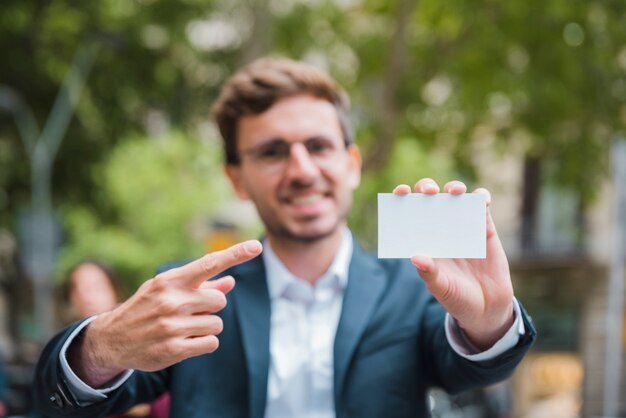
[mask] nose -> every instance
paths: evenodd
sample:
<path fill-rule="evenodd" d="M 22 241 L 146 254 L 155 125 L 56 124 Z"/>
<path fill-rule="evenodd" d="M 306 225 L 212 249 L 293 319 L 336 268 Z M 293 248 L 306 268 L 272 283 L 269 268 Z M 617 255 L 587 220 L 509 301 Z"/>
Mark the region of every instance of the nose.
<path fill-rule="evenodd" d="M 305 180 L 313 178 L 319 173 L 319 168 L 309 153 L 303 143 L 295 143 L 291 145 L 289 158 L 287 162 L 287 166 L 286 171 L 288 176 L 294 179 Z"/>

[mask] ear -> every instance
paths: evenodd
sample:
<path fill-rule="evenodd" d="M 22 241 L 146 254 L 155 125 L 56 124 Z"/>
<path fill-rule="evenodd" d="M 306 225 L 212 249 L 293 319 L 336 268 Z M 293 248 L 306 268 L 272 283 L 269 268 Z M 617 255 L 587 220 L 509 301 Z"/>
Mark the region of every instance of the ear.
<path fill-rule="evenodd" d="M 224 171 L 226 175 L 229 179 L 232 187 L 235 192 L 240 199 L 245 200 L 251 199 L 250 198 L 243 183 L 241 170 L 240 166 L 233 164 L 226 164 L 224 167 Z"/>
<path fill-rule="evenodd" d="M 354 190 L 359 186 L 361 178 L 362 159 L 360 151 L 356 144 L 350 144 L 347 149 L 350 161 L 349 162 L 349 183 L 350 187 Z"/>

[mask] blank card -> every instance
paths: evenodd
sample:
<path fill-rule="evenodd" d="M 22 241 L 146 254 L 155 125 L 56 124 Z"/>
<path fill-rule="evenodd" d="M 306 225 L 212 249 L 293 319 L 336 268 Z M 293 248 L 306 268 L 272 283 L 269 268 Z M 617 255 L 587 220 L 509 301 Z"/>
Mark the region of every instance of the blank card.
<path fill-rule="evenodd" d="M 419 255 L 435 258 L 486 258 L 486 198 L 485 194 L 471 193 L 456 195 L 444 193 L 432 195 L 413 193 L 406 195 L 397 195 L 390 193 L 379 193 L 378 198 L 378 258 L 408 258 Z"/>

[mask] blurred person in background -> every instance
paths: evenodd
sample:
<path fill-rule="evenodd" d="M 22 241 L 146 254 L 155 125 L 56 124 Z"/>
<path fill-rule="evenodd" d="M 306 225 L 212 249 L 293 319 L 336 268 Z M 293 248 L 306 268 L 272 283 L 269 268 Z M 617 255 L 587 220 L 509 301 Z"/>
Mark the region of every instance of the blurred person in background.
<path fill-rule="evenodd" d="M 92 260 L 87 260 L 78 264 L 70 271 L 67 286 L 67 299 L 70 311 L 69 316 L 70 323 L 76 321 L 112 310 L 119 304 L 120 296 L 119 282 L 112 268 L 103 262 Z M 123 418 L 141 417 L 146 418 L 164 418 L 168 416 L 169 402 L 169 395 L 166 393 L 150 405 L 146 404 L 137 405 L 118 417 Z"/>
<path fill-rule="evenodd" d="M 93 260 L 88 260 L 80 263 L 71 269 L 67 284 L 66 297 L 70 311 L 68 319 L 72 322 L 105 312 L 113 309 L 118 305 L 120 297 L 118 281 L 111 268 L 107 265 L 101 262 Z"/>
<path fill-rule="evenodd" d="M 360 182 L 361 158 L 348 120 L 349 104 L 345 92 L 325 73 L 303 62 L 268 58 L 255 61 L 232 76 L 223 87 L 213 110 L 225 145 L 226 174 L 239 198 L 253 201 L 266 229 L 262 244 L 252 239 L 188 263 L 167 266 L 119 307 L 73 325 L 52 339 L 42 354 L 35 377 L 36 405 L 50 417 L 105 416 L 151 400 L 170 390 L 172 417 L 282 417 L 427 417 L 427 389 L 435 386 L 454 393 L 491 384 L 509 377 L 537 336 L 528 316 L 513 295 L 508 262 L 489 212 L 490 197 L 485 189 L 474 192 L 487 194 L 486 259 L 434 259 L 418 256 L 408 260 L 379 259 L 363 251 L 346 225 L 354 191 Z M 393 190 L 398 196 L 414 193 L 437 194 L 441 187 L 431 179 L 420 179 L 414 186 L 400 185 Z M 443 185 L 443 193 L 465 194 L 468 188 L 458 180 Z"/>

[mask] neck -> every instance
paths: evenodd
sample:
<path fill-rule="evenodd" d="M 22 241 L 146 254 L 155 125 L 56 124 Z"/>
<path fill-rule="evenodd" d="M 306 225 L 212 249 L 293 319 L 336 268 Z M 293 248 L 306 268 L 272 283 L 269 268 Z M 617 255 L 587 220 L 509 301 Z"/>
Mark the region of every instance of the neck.
<path fill-rule="evenodd" d="M 295 241 L 268 235 L 268 239 L 273 250 L 277 256 L 289 271 L 296 276 L 313 284 L 326 272 L 332 263 L 338 251 L 342 241 L 344 232 L 344 228 L 337 228 L 337 231 L 328 236 L 312 242 Z"/>

